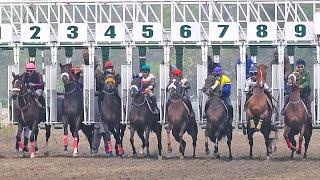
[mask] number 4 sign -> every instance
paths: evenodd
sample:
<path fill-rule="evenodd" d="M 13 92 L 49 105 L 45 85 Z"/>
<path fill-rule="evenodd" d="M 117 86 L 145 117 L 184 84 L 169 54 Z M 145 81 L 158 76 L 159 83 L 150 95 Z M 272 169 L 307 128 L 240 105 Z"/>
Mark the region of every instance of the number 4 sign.
<path fill-rule="evenodd" d="M 121 23 L 97 23 L 96 26 L 96 40 L 99 42 L 121 42 L 125 41 L 125 36 L 126 38 L 125 31 L 125 25 Z"/>

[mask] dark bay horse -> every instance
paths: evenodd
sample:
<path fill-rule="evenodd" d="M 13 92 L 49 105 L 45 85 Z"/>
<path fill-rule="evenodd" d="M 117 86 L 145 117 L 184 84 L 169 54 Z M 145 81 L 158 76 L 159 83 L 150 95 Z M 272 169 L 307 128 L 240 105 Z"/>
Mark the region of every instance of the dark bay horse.
<path fill-rule="evenodd" d="M 121 102 L 120 102 L 116 99 L 115 94 L 117 90 L 115 86 L 115 80 L 112 78 L 107 78 L 105 81 L 103 93 L 103 97 L 102 99 L 100 112 L 102 117 L 102 123 L 106 124 L 113 135 L 116 141 L 115 150 L 116 148 L 116 155 L 121 157 L 123 154 L 123 145 L 122 145 L 124 133 L 126 126 L 120 123 L 121 121 Z"/>
<path fill-rule="evenodd" d="M 75 80 L 71 72 L 72 64 L 70 63 L 64 65 L 60 64 L 61 72 L 61 78 L 63 82 L 65 91 L 63 94 L 64 98 L 62 105 L 63 109 L 63 116 L 64 138 L 63 136 L 64 142 L 64 152 L 67 153 L 68 151 L 67 146 L 68 148 L 68 125 L 70 126 L 70 130 L 72 134 L 73 138 L 73 147 L 74 149 L 73 154 L 74 158 L 78 156 L 78 150 L 79 136 L 78 132 L 81 128 L 88 140 L 90 147 L 90 153 L 92 152 L 93 130 L 93 125 L 87 125 L 89 126 L 83 124 L 84 113 L 83 102 L 83 88 L 81 83 Z"/>
<path fill-rule="evenodd" d="M 159 122 L 160 118 L 160 114 L 156 117 L 151 111 L 149 106 L 150 106 L 148 101 L 141 89 L 142 89 L 142 83 L 140 77 L 134 77 L 131 83 L 131 87 L 130 89 L 132 98 L 133 98 L 129 116 L 130 128 L 130 141 L 132 148 L 133 156 L 136 156 L 137 154 L 134 144 L 134 135 L 136 130 L 142 142 L 142 153 L 146 150 L 146 157 L 150 156 L 149 151 L 149 135 L 151 131 L 155 132 L 157 136 L 158 144 L 158 158 L 161 159 L 162 157 L 161 151 L 162 151 L 161 135 L 162 127 Z"/>
<path fill-rule="evenodd" d="M 193 145 L 193 157 L 195 157 L 195 152 L 198 130 L 197 125 L 195 119 L 191 119 L 190 116 L 190 111 L 185 103 L 182 98 L 180 81 L 173 79 L 168 87 L 170 98 L 169 97 L 170 104 L 168 107 L 166 118 L 166 122 L 168 123 L 167 133 L 168 141 L 168 150 L 169 154 L 172 151 L 170 137 L 170 132 L 172 129 L 172 134 L 174 137 L 176 141 L 180 143 L 179 150 L 181 154 L 180 159 L 184 158 L 185 153 L 186 143 L 183 139 L 183 134 L 187 131 L 190 136 L 192 137 Z"/>
<path fill-rule="evenodd" d="M 220 84 L 216 83 L 217 77 L 209 75 L 207 79 L 205 80 L 205 84 L 202 90 L 206 94 L 211 97 L 210 98 L 208 105 L 206 109 L 207 118 L 205 134 L 205 148 L 206 154 L 209 154 L 208 141 L 208 136 L 213 143 L 214 141 L 214 153 L 215 157 L 220 158 L 218 150 L 218 143 L 223 137 L 227 136 L 227 143 L 229 151 L 229 159 L 231 160 L 233 159 L 231 150 L 232 132 L 232 124 L 227 122 L 232 122 L 232 118 L 228 116 L 227 107 L 223 101 L 220 97 Z"/>
<path fill-rule="evenodd" d="M 255 131 L 261 131 L 264 137 L 267 150 L 267 159 L 269 159 L 269 155 L 270 153 L 269 149 L 270 143 L 269 135 L 271 131 L 271 124 L 272 108 L 268 99 L 267 95 L 264 92 L 264 85 L 266 82 L 266 66 L 264 65 L 259 65 L 257 68 L 257 80 L 256 85 L 253 89 L 252 95 L 249 99 L 246 113 L 248 125 L 247 123 L 247 133 L 250 147 L 250 151 L 249 158 L 252 158 L 253 135 Z"/>
<path fill-rule="evenodd" d="M 45 114 L 45 110 L 40 108 L 36 100 L 36 95 L 32 87 L 30 87 L 22 82 L 23 76 L 12 74 L 13 78 L 12 85 L 13 89 L 12 90 L 12 97 L 15 103 L 13 105 L 16 117 L 14 117 L 18 119 L 18 131 L 16 137 L 16 147 L 17 151 L 21 142 L 21 135 L 23 128 L 27 127 L 31 130 L 30 141 L 30 158 L 35 158 L 35 153 L 38 149 L 37 144 L 37 138 L 39 131 L 38 124 L 41 122 L 45 122 L 46 118 Z M 46 133 L 45 153 L 44 151 L 45 156 L 49 156 L 48 146 L 48 142 L 50 137 L 51 131 L 51 125 L 45 125 Z M 28 138 L 25 138 L 23 150 L 25 157 L 28 152 Z"/>
<path fill-rule="evenodd" d="M 285 108 L 284 113 L 284 124 L 285 122 L 284 131 L 284 137 L 288 147 L 292 151 L 290 156 L 292 159 L 295 150 L 297 154 L 301 154 L 301 149 L 303 138 L 305 138 L 305 147 L 304 158 L 306 158 L 307 151 L 312 133 L 312 126 L 311 121 L 308 121 L 308 116 L 307 109 L 300 97 L 299 78 L 299 72 L 294 73 L 289 75 L 288 79 L 288 83 L 290 91 L 289 97 L 289 101 Z M 298 149 L 296 149 L 296 142 L 294 138 L 295 135 L 299 135 L 299 140 Z"/>

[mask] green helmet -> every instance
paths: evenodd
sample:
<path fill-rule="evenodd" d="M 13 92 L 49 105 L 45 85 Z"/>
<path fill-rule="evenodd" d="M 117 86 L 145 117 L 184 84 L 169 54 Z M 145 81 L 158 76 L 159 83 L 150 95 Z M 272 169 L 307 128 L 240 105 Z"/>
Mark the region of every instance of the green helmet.
<path fill-rule="evenodd" d="M 150 69 L 151 69 L 149 64 L 144 64 L 141 69 L 143 71 L 149 71 L 150 73 Z"/>

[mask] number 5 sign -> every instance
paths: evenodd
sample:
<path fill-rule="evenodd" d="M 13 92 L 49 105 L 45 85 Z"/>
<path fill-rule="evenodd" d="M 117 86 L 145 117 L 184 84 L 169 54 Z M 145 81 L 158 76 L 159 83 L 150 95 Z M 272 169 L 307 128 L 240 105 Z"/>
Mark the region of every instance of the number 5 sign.
<path fill-rule="evenodd" d="M 161 23 L 158 23 L 138 22 L 133 24 L 133 39 L 136 41 L 157 41 L 159 42 L 163 40 L 163 29 Z"/>
<path fill-rule="evenodd" d="M 248 41 L 276 41 L 277 39 L 277 23 L 271 22 L 249 22 L 247 25 L 247 37 Z"/>
<path fill-rule="evenodd" d="M 176 22 L 172 25 L 171 36 L 172 41 L 199 41 L 201 37 L 201 27 L 199 23 L 197 22 Z"/>
<path fill-rule="evenodd" d="M 85 42 L 87 38 L 87 28 L 86 24 L 80 23 L 63 23 L 59 25 L 59 38 L 61 42 L 67 42 L 71 43 L 76 42 Z"/>

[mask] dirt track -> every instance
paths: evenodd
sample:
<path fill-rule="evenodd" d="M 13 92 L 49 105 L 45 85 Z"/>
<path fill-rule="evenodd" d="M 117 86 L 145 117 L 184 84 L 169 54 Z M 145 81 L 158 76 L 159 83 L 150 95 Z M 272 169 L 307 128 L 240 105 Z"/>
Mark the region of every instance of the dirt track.
<path fill-rule="evenodd" d="M 241 134 L 239 130 L 234 130 L 234 136 L 232 146 L 234 160 L 230 162 L 227 159 L 227 147 L 225 141 L 220 142 L 220 150 L 221 160 L 214 159 L 212 155 L 206 156 L 204 152 L 204 145 L 203 130 L 199 132 L 196 158 L 191 158 L 192 152 L 191 137 L 185 136 L 187 143 L 187 159 L 179 160 L 179 156 L 177 143 L 174 143 L 172 157 L 168 158 L 166 148 L 166 136 L 163 132 L 163 136 L 164 155 L 163 160 L 157 160 L 155 138 L 154 133 L 151 137 L 151 152 L 153 157 L 149 159 L 141 158 L 131 158 L 131 149 L 127 132 L 125 136 L 124 148 L 126 157 L 122 158 L 104 158 L 102 152 L 104 151 L 100 148 L 100 157 L 94 158 L 89 157 L 89 150 L 87 142 L 81 132 L 80 145 L 80 158 L 72 158 L 71 147 L 68 157 L 64 156 L 62 150 L 62 130 L 53 130 L 53 134 L 50 142 L 50 157 L 43 157 L 43 151 L 41 151 L 40 157 L 34 159 L 22 158 L 22 155 L 14 153 L 15 133 L 17 127 L 10 127 L 0 130 L 0 156 L 0 179 L 37 179 L 43 178 L 50 179 L 69 179 L 73 178 L 82 179 L 88 178 L 109 179 L 172 179 L 212 179 L 216 178 L 223 179 L 242 179 L 246 178 L 253 179 L 301 179 L 306 178 L 319 179 L 320 155 L 319 130 L 315 130 L 311 141 L 307 160 L 304 160 L 300 157 L 296 155 L 294 160 L 289 160 L 289 152 L 282 137 L 278 143 L 278 151 L 271 156 L 270 160 L 265 160 L 265 147 L 261 134 L 255 134 L 254 145 L 254 160 L 248 160 L 248 146 L 246 137 Z M 39 140 L 40 148 L 44 147 L 44 130 L 41 130 Z M 140 152 L 140 140 L 136 139 L 136 147 Z M 211 143 L 211 153 L 213 145 Z"/>

